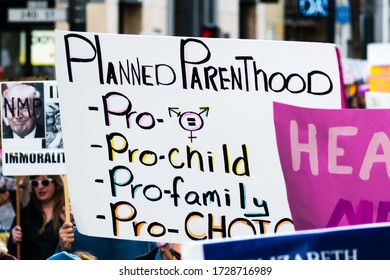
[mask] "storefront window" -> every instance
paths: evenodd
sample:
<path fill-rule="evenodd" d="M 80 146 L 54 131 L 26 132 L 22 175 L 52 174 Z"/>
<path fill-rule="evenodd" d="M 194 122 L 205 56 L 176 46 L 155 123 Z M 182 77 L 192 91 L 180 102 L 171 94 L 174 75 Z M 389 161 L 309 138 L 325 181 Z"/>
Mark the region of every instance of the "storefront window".
<path fill-rule="evenodd" d="M 1 51 L 0 64 L 2 68 L 2 80 L 17 80 L 23 78 L 37 77 L 50 80 L 55 79 L 54 58 L 54 30 L 41 30 L 37 29 L 28 32 L 24 31 L 8 31 L 0 32 Z"/>

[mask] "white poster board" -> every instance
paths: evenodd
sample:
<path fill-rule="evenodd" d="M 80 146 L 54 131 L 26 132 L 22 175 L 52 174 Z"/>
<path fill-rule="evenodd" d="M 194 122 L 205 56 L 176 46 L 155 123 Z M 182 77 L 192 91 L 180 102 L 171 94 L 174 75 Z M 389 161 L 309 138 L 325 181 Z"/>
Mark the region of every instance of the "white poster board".
<path fill-rule="evenodd" d="M 1 99 L 2 111 L 2 166 L 3 174 L 9 176 L 38 175 L 55 175 L 66 174 L 65 155 L 63 148 L 62 133 L 60 118 L 59 100 L 56 81 L 20 81 L 16 82 L 4 82 L 0 84 L 2 97 Z M 23 91 L 35 90 L 34 97 L 25 99 Z M 25 135 L 23 133 L 34 126 L 34 130 Z M 10 98 L 3 98 L 12 91 Z M 18 137 L 19 131 L 22 131 L 22 138 Z M 18 131 L 15 136 L 14 130 Z"/>
<path fill-rule="evenodd" d="M 77 226 L 81 232 L 88 235 L 127 239 L 178 242 L 189 240 L 213 239 L 232 236 L 257 236 L 265 232 L 293 231 L 293 227 L 286 197 L 284 182 L 278 157 L 272 117 L 272 102 L 276 101 L 318 108 L 341 108 L 341 85 L 336 46 L 332 44 L 245 40 L 122 35 L 56 31 L 56 75 L 60 94 L 70 198 Z"/>
<path fill-rule="evenodd" d="M 367 59 L 369 67 L 376 66 L 385 66 L 390 65 L 390 44 L 388 43 L 369 43 L 367 46 Z"/>
<path fill-rule="evenodd" d="M 369 91 L 365 93 L 366 107 L 367 109 L 380 108 L 390 108 L 390 93 L 382 92 L 373 92 Z"/>

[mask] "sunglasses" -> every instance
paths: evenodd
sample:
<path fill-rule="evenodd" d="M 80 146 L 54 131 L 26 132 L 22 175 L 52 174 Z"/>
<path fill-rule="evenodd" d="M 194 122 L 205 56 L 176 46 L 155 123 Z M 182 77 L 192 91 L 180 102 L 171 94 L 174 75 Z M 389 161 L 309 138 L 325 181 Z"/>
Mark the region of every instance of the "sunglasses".
<path fill-rule="evenodd" d="M 39 183 L 40 184 L 44 187 L 50 186 L 49 185 L 52 181 L 52 179 L 50 178 L 46 178 L 42 180 L 40 180 L 34 179 L 30 180 L 31 187 L 34 188 L 38 187 Z"/>

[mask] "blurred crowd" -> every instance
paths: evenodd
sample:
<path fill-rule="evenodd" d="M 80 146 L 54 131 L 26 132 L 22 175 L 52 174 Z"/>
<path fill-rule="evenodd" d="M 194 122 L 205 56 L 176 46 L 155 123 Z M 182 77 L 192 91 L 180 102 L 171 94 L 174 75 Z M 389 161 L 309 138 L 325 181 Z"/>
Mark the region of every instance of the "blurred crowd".
<path fill-rule="evenodd" d="M 366 102 L 365 95 L 368 90 L 369 92 L 369 87 L 367 83 L 366 83 L 362 80 L 358 80 L 354 82 L 346 87 L 346 107 L 349 108 L 366 108 Z"/>

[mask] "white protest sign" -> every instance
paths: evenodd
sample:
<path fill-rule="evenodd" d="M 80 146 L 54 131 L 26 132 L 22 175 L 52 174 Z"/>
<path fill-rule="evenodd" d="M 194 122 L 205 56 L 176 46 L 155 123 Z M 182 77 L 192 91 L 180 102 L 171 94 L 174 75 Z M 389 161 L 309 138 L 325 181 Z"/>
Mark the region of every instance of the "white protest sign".
<path fill-rule="evenodd" d="M 285 191 L 284 181 L 278 157 L 273 122 L 272 101 L 320 108 L 341 108 L 339 64 L 335 45 L 331 44 L 244 40 L 121 35 L 56 31 L 56 75 L 60 94 L 70 198 L 77 226 L 81 232 L 88 235 L 127 239 L 179 242 L 187 240 L 213 239 L 232 236 L 257 236 L 266 232 L 292 231 L 293 227 Z"/>
<path fill-rule="evenodd" d="M 12 176 L 33 175 L 55 175 L 66 174 L 65 155 L 63 150 L 62 131 L 60 119 L 59 101 L 56 81 L 20 81 L 16 82 L 7 82 L 1 83 L 2 123 L 2 160 L 3 174 Z"/>
<path fill-rule="evenodd" d="M 365 93 L 366 107 L 366 108 L 370 109 L 377 108 L 390 108 L 390 93 L 384 92 L 373 92 L 369 91 Z"/>

